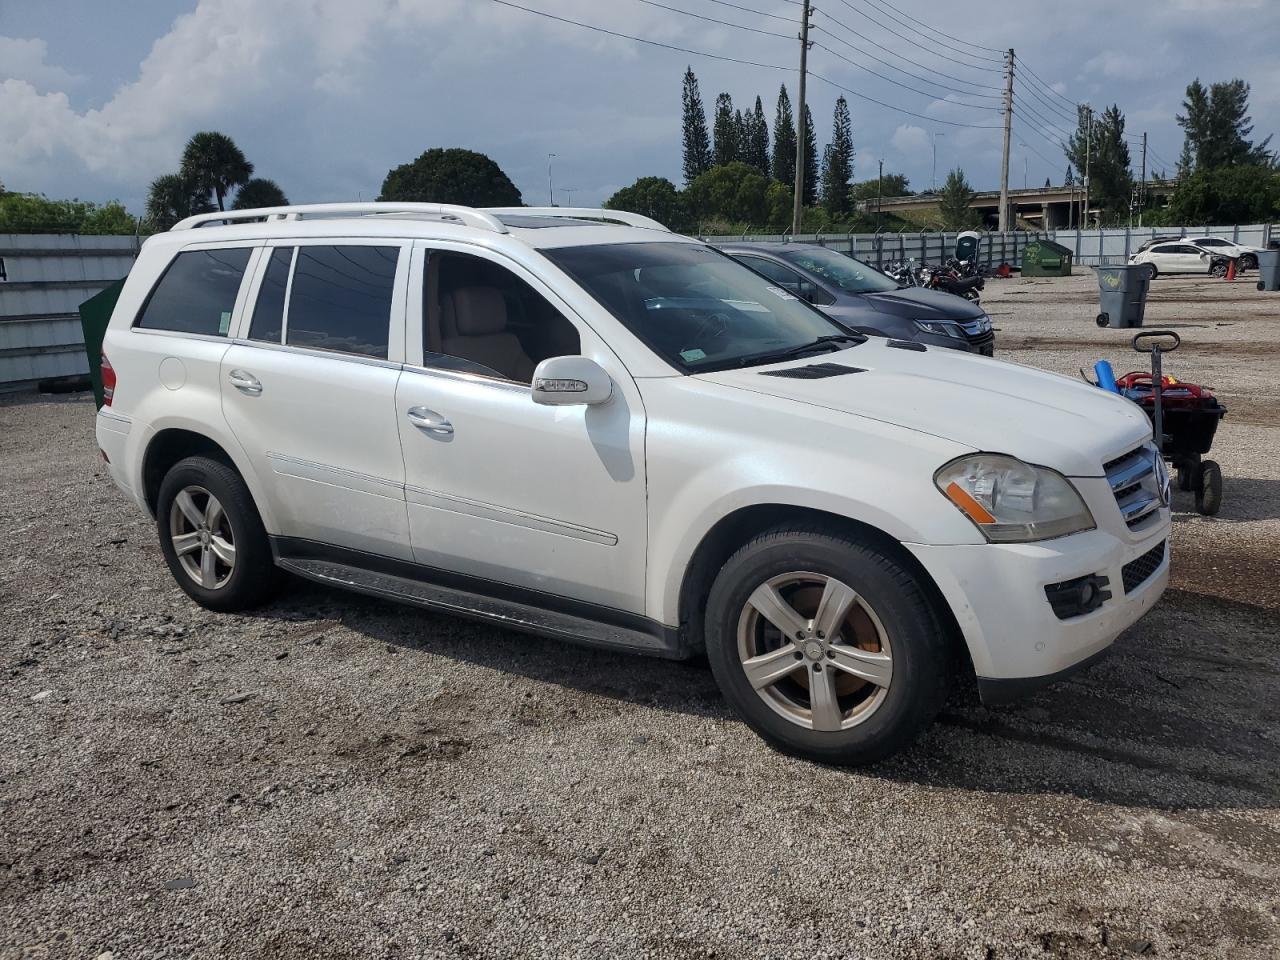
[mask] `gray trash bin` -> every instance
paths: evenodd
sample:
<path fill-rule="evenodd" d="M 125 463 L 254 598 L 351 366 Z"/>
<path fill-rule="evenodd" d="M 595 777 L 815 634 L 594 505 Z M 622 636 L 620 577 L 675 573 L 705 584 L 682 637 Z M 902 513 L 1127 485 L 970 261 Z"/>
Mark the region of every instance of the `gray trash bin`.
<path fill-rule="evenodd" d="M 1100 312 L 1097 318 L 1099 325 L 1117 328 L 1134 328 L 1143 326 L 1145 306 L 1151 278 L 1149 265 L 1143 264 L 1114 265 L 1097 267 Z"/>
<path fill-rule="evenodd" d="M 1280 290 L 1280 249 L 1270 249 L 1261 251 L 1257 254 L 1259 277 L 1257 286 L 1259 290 L 1274 291 Z"/>

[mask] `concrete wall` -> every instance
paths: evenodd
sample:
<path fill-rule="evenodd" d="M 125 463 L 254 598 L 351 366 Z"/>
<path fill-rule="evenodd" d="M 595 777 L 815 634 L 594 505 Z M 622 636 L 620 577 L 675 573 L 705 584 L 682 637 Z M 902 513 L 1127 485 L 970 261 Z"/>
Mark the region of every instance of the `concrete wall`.
<path fill-rule="evenodd" d="M 0 279 L 0 391 L 27 388 L 40 379 L 85 374 L 88 370 L 77 306 L 129 272 L 141 243 L 135 236 L 107 236 L 0 234 L 0 258 L 3 262 L 5 279 Z"/>

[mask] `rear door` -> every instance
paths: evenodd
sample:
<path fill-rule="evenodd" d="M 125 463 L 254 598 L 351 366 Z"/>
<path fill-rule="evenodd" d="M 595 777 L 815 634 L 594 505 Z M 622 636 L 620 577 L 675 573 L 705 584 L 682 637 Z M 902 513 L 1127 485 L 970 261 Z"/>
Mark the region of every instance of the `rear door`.
<path fill-rule="evenodd" d="M 274 241 L 264 252 L 251 296 L 252 309 L 221 364 L 223 410 L 229 425 L 269 489 L 283 535 L 404 559 L 411 557 L 404 497 L 404 472 L 395 415 L 395 392 L 403 356 L 403 313 L 410 244 L 406 241 L 353 239 L 319 240 Z"/>

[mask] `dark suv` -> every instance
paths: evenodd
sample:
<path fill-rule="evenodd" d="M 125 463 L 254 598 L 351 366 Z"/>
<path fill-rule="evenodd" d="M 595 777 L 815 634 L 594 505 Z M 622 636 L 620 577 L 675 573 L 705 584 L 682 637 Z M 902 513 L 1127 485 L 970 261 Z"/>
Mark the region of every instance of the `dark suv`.
<path fill-rule="evenodd" d="M 916 287 L 903 287 L 868 264 L 815 244 L 741 242 L 722 245 L 720 250 L 772 280 L 775 284 L 811 303 L 843 325 L 862 333 L 908 340 L 993 356 L 995 336 L 990 318 L 981 307 L 953 294 Z"/>

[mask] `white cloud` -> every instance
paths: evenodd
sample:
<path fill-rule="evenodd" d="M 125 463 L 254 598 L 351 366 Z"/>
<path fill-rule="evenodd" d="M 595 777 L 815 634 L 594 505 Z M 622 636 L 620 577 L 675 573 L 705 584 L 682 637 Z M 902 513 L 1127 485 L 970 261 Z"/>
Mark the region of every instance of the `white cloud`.
<path fill-rule="evenodd" d="M 64 88 L 79 83 L 81 78 L 60 67 L 46 63 L 48 50 L 46 41 L 42 39 L 28 39 L 0 36 L 0 80 L 21 80 L 27 82 L 37 89 Z"/>
<path fill-rule="evenodd" d="M 929 133 L 922 127 L 904 124 L 897 127 L 890 139 L 890 144 L 900 153 L 907 156 L 917 155 L 922 151 L 930 151 L 931 145 Z"/>

